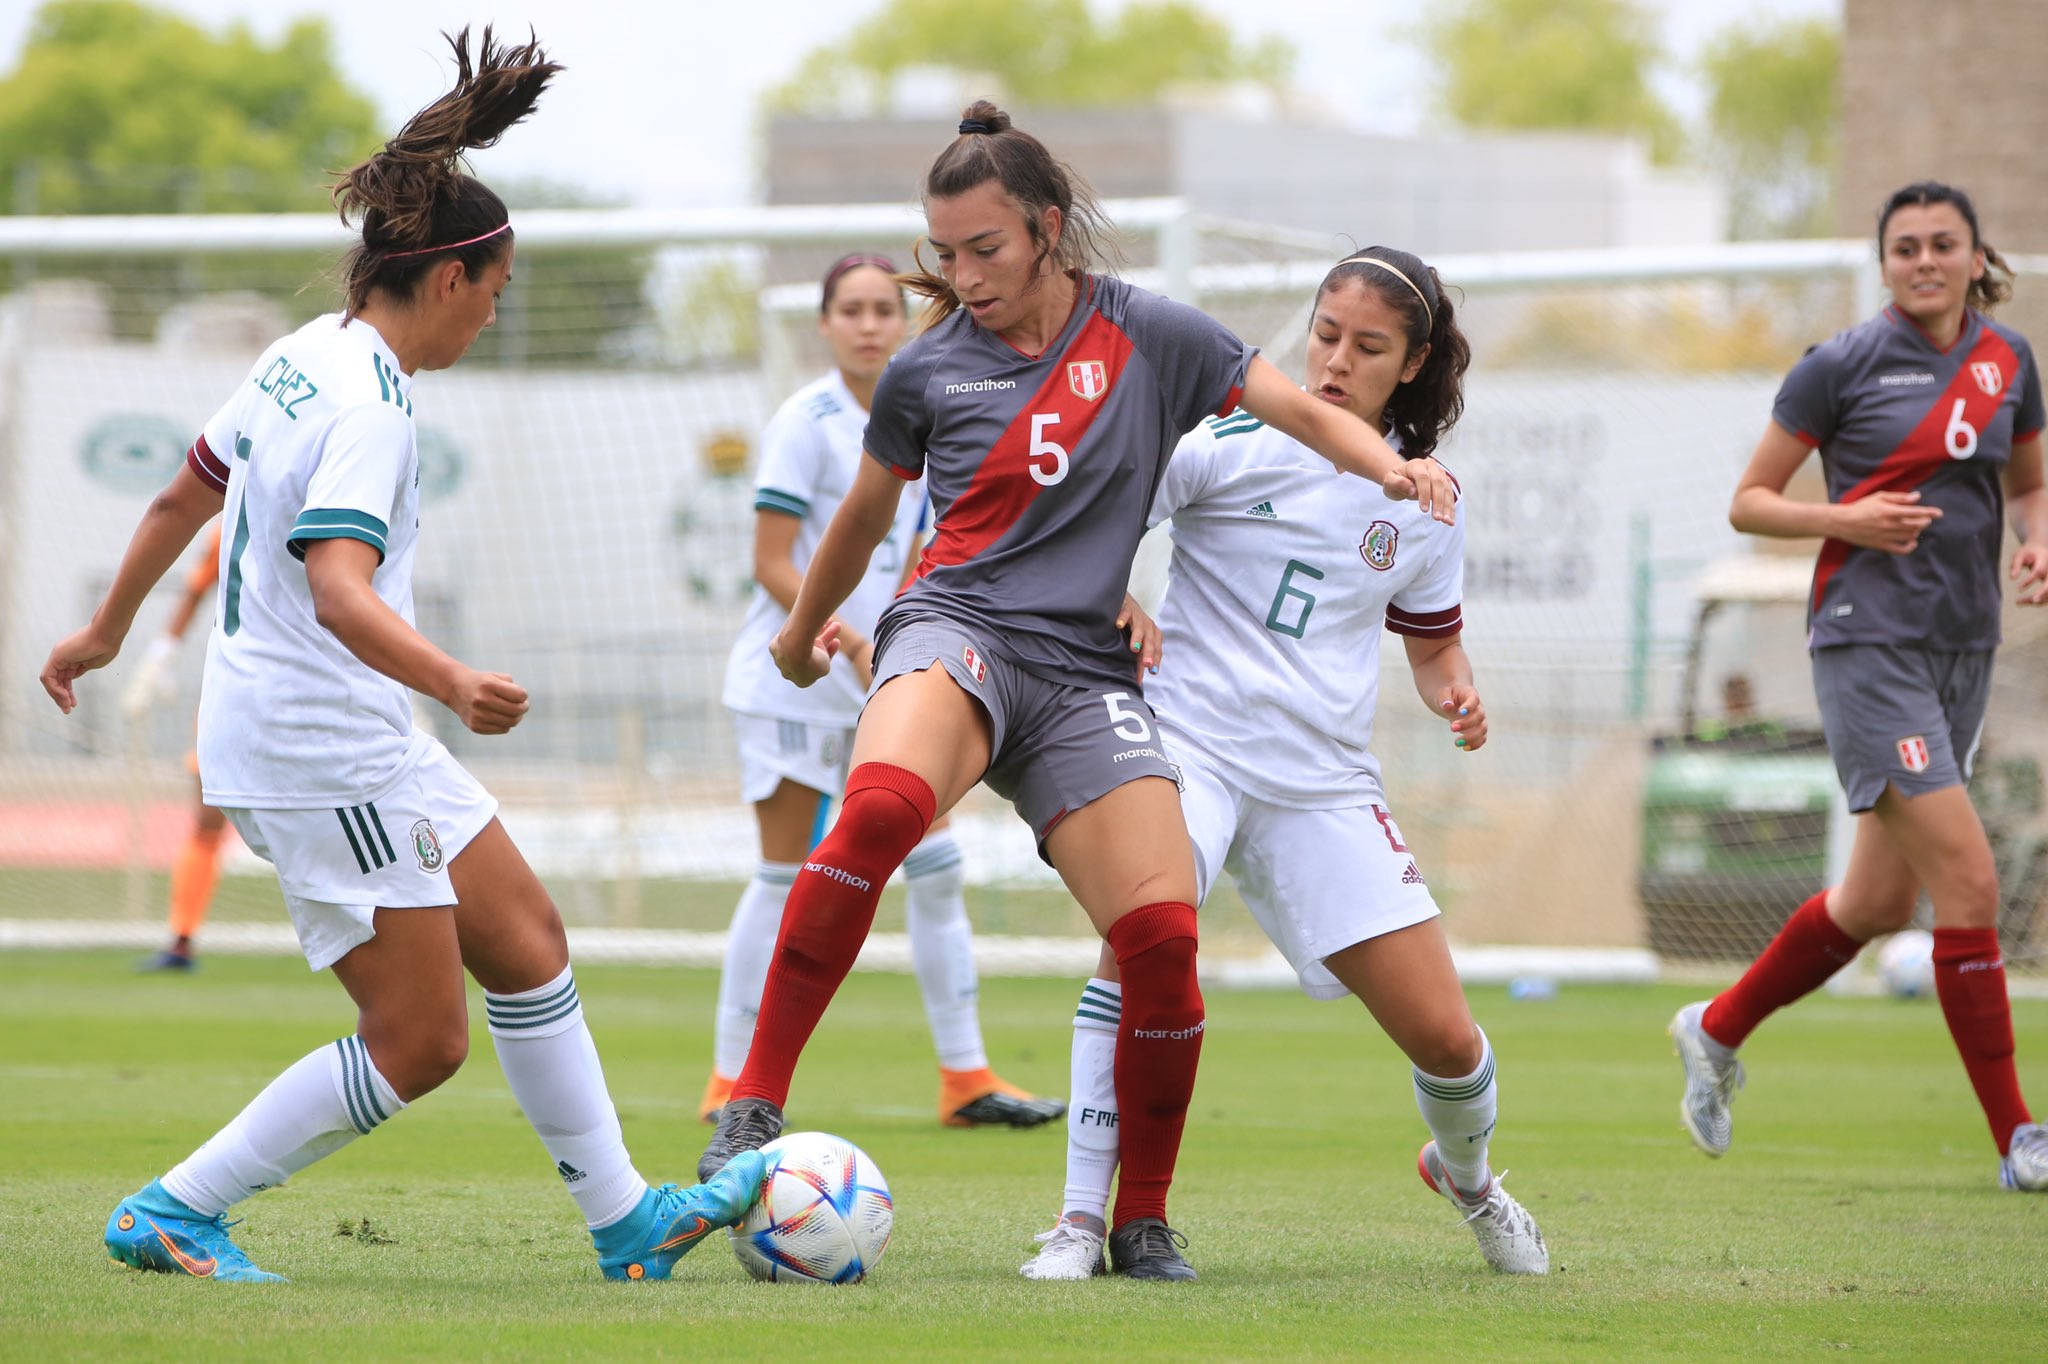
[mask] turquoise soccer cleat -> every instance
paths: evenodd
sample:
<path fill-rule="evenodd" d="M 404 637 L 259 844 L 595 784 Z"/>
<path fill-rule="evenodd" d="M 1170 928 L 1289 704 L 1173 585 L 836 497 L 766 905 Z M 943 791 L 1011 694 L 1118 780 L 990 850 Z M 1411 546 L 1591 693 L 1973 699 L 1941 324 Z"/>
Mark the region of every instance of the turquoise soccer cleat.
<path fill-rule="evenodd" d="M 622 1280 L 667 1279 L 677 1262 L 711 1231 L 734 1225 L 743 1218 L 756 1199 L 766 1174 L 767 1158 L 756 1150 L 736 1155 L 705 1183 L 685 1188 L 671 1184 L 649 1189 L 636 1209 L 620 1221 L 591 1232 L 605 1278 Z"/>
<path fill-rule="evenodd" d="M 205 1217 L 168 1193 L 156 1180 L 122 1201 L 109 1218 L 104 1241 L 113 1259 L 138 1269 L 230 1282 L 287 1282 L 283 1277 L 257 1268 L 230 1238 L 224 1216 Z"/>

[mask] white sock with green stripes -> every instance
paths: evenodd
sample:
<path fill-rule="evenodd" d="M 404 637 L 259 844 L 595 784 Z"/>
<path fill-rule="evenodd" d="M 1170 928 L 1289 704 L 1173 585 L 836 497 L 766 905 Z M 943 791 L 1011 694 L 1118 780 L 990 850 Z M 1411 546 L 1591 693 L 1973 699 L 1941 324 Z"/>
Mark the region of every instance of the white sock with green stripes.
<path fill-rule="evenodd" d="M 215 1216 L 257 1192 L 284 1184 L 291 1175 L 327 1156 L 407 1107 L 377 1070 L 359 1037 L 352 1035 L 305 1056 L 276 1078 L 221 1131 L 161 1179 L 170 1194 L 206 1216 Z"/>
<path fill-rule="evenodd" d="M 915 970 L 940 1066 L 950 1070 L 978 1070 L 988 1065 L 978 1012 L 978 976 L 973 954 L 972 935 L 964 901 L 964 877 L 960 851 L 951 831 L 943 830 L 925 837 L 902 864 L 907 883 L 906 923 Z"/>
<path fill-rule="evenodd" d="M 714 1068 L 727 1079 L 737 1079 L 747 1059 L 762 995 L 778 935 L 784 905 L 800 866 L 763 860 L 742 892 L 731 921 L 720 982 L 714 1028 Z"/>
<path fill-rule="evenodd" d="M 514 994 L 484 993 L 488 1026 L 508 1085 L 592 1229 L 608 1226 L 634 1210 L 649 1186 L 632 1165 L 570 969 L 566 966 L 559 976 L 539 988 Z"/>
<path fill-rule="evenodd" d="M 1119 1157 L 1119 1109 L 1114 1080 L 1116 1046 L 1121 1014 L 1121 984 L 1095 977 L 1085 984 L 1075 1016 L 1071 1056 L 1064 1214 L 1085 1213 L 1105 1222 L 1109 1196 Z"/>
<path fill-rule="evenodd" d="M 1495 1126 L 1497 1107 L 1494 1053 L 1481 1029 L 1482 1056 L 1478 1067 L 1469 1075 L 1453 1078 L 1434 1077 L 1414 1068 L 1413 1085 L 1418 1108 L 1436 1141 L 1439 1158 L 1458 1191 L 1477 1194 L 1486 1188 L 1490 1178 L 1487 1156 L 1488 1143 Z"/>

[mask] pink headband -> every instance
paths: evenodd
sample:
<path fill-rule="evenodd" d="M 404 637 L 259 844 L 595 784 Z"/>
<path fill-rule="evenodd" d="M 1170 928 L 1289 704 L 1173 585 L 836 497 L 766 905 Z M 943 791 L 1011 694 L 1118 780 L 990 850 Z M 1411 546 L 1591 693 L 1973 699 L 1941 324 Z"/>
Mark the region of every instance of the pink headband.
<path fill-rule="evenodd" d="M 435 246 L 404 251 L 385 253 L 388 259 L 453 250 L 483 242 L 510 230 L 511 225 L 509 220 L 488 232 L 466 240 Z"/>

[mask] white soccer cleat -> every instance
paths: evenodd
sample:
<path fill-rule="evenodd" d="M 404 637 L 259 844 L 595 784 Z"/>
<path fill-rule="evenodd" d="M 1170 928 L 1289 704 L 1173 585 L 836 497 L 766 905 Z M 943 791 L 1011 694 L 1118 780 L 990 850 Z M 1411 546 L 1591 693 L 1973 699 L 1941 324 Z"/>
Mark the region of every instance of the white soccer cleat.
<path fill-rule="evenodd" d="M 1707 1003 L 1699 1000 L 1680 1009 L 1667 1029 L 1684 1068 L 1686 1081 L 1680 1108 L 1681 1122 L 1696 1146 L 1710 1158 L 1725 1155 L 1732 1141 L 1732 1124 L 1729 1111 L 1734 1092 L 1744 1086 L 1746 1076 L 1741 1062 L 1705 1034 L 1700 1021 Z"/>
<path fill-rule="evenodd" d="M 1418 1170 L 1426 1185 L 1449 1200 L 1473 1230 L 1486 1261 L 1496 1272 L 1537 1275 L 1547 1274 L 1549 1263 L 1546 1243 L 1531 1214 L 1502 1188 L 1506 1171 L 1491 1178 L 1485 1191 L 1470 1197 L 1457 1190 L 1442 1165 L 1434 1140 L 1425 1144 L 1418 1157 Z"/>
<path fill-rule="evenodd" d="M 1063 1215 L 1052 1229 L 1038 1234 L 1033 1238 L 1043 1246 L 1033 1258 L 1020 1267 L 1021 1276 L 1035 1280 L 1082 1281 L 1107 1273 L 1104 1257 L 1105 1233 L 1091 1228 Z"/>
<path fill-rule="evenodd" d="M 2022 1192 L 2048 1192 L 2048 1124 L 2026 1123 L 2014 1128 L 2007 1155 L 2000 1161 L 1999 1184 L 2006 1190 Z"/>

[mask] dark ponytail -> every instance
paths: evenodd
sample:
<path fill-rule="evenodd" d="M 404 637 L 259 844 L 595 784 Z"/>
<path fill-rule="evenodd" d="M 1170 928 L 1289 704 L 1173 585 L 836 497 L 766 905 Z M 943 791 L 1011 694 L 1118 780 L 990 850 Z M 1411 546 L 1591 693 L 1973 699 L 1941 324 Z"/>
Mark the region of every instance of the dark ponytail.
<path fill-rule="evenodd" d="M 1462 380 L 1470 362 L 1470 346 L 1456 324 L 1454 306 L 1435 270 L 1410 253 L 1375 245 L 1356 253 L 1331 269 L 1318 288 L 1317 299 L 1353 280 L 1371 290 L 1402 319 L 1404 336 L 1411 356 L 1426 344 L 1430 349 L 1416 377 L 1397 386 L 1384 409 L 1390 433 L 1400 438 L 1402 454 L 1408 459 L 1432 455 L 1442 437 L 1453 427 L 1463 412 Z"/>
<path fill-rule="evenodd" d="M 1085 181 L 1033 136 L 1013 126 L 1009 115 L 984 99 L 964 109 L 956 138 L 933 162 L 922 186 L 922 199 L 952 198 L 993 180 L 1020 208 L 1037 251 L 1033 272 L 1049 258 L 1059 270 L 1086 269 L 1098 265 L 1112 268 L 1122 262 L 1115 232 Z M 960 301 L 943 278 L 924 264 L 920 248 L 914 252 L 915 268 L 903 281 L 910 291 L 928 301 L 919 325 L 927 329 L 957 310 Z M 1059 208 L 1063 221 L 1057 245 L 1047 242 L 1042 224 L 1046 208 Z"/>
<path fill-rule="evenodd" d="M 1966 298 L 1969 306 L 1986 313 L 2013 296 L 2013 272 L 1994 248 L 1982 238 L 1976 213 L 1968 196 L 1963 190 L 1940 182 L 1924 181 L 1908 185 L 1894 192 L 1881 209 L 1877 232 L 1877 245 L 1880 262 L 1884 257 L 1884 237 L 1890 218 L 1902 207 L 1947 204 L 1955 208 L 1971 230 L 1972 247 L 1984 252 L 1987 268 L 1983 277 L 1970 282 Z"/>
<path fill-rule="evenodd" d="M 448 37 L 456 59 L 457 77 L 452 90 L 416 113 L 384 148 L 338 177 L 330 195 L 344 223 L 359 216 L 362 238 L 343 260 L 344 317 L 355 315 L 378 289 L 405 298 L 422 272 L 450 256 L 461 261 L 471 281 L 510 247 L 509 213 L 497 194 L 461 170 L 463 152 L 494 145 L 505 131 L 531 113 L 559 65 L 549 61 L 531 32 L 526 45 L 497 44 L 487 25 L 472 66 L 468 28 Z"/>

